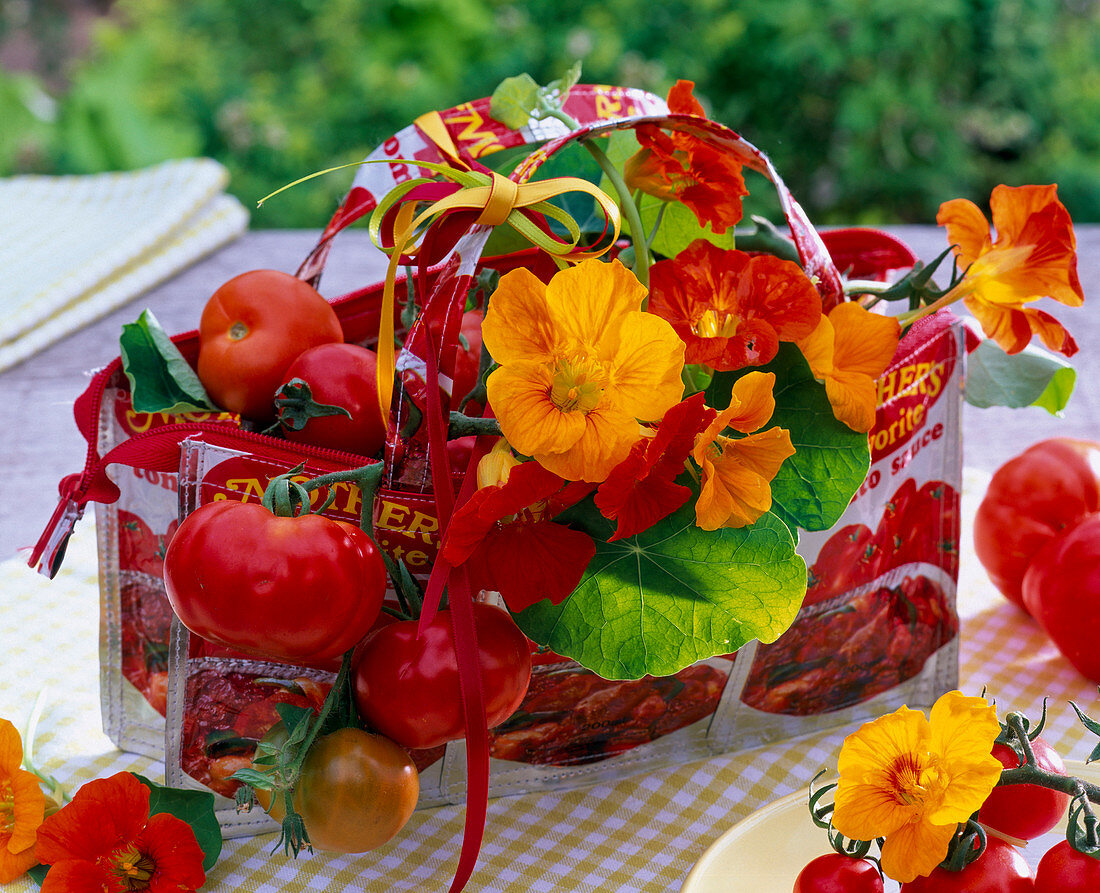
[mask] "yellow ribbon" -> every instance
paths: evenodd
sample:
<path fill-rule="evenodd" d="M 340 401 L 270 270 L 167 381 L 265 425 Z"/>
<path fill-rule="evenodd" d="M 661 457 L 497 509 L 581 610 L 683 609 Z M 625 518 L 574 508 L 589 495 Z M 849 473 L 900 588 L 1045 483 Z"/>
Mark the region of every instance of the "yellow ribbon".
<path fill-rule="evenodd" d="M 450 166 L 415 160 L 407 163 L 433 172 L 464 188 L 433 203 L 417 214 L 414 203 L 405 204 L 397 213 L 393 228 L 392 248 L 383 247 L 381 227 L 384 217 L 411 189 L 433 181 L 423 178 L 401 184 L 387 194 L 372 213 L 369 228 L 373 242 L 390 254 L 383 294 L 378 341 L 377 389 L 383 417 L 388 426 L 395 368 L 394 321 L 396 272 L 402 257 L 414 257 L 416 253 L 415 234 L 443 215 L 459 210 L 481 210 L 474 223 L 485 226 L 510 225 L 535 246 L 564 261 L 577 261 L 597 257 L 607 252 L 617 240 L 621 226 L 619 209 L 615 201 L 591 182 L 574 176 L 518 183 L 495 172 L 486 173 L 472 170 L 464 163 L 439 114 L 434 112 L 416 119 L 416 124 L 451 162 Z M 613 231 L 613 237 L 602 247 L 578 250 L 580 228 L 570 215 L 548 201 L 569 192 L 585 192 L 597 201 Z M 569 239 L 563 240 L 544 232 L 519 210 L 528 209 L 560 222 L 569 233 Z"/>

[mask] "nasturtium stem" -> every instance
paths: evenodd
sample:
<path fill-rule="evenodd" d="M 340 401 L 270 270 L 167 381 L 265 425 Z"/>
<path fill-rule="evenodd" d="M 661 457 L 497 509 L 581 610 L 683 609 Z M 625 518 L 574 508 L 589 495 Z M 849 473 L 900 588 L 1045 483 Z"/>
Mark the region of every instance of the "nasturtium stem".
<path fill-rule="evenodd" d="M 633 237 L 635 256 L 633 271 L 642 285 L 648 289 L 650 259 L 647 240 L 638 208 L 620 171 L 616 168 L 602 148 L 589 138 L 583 137 L 579 141 L 592 156 L 613 186 L 619 199 L 619 203 Z M 560 108 L 544 107 L 541 111 L 544 115 L 556 118 L 564 123 L 572 130 L 580 129 L 580 124 Z"/>
<path fill-rule="evenodd" d="M 501 432 L 498 420 L 494 418 L 471 417 L 456 411 L 452 411 L 449 416 L 448 435 L 450 439 L 456 439 L 460 437 L 474 435 L 483 435 L 500 436 Z"/>
<path fill-rule="evenodd" d="M 844 283 L 844 291 L 846 295 L 861 294 L 876 294 L 887 291 L 893 286 L 889 283 L 886 283 L 875 280 L 849 280 Z"/>

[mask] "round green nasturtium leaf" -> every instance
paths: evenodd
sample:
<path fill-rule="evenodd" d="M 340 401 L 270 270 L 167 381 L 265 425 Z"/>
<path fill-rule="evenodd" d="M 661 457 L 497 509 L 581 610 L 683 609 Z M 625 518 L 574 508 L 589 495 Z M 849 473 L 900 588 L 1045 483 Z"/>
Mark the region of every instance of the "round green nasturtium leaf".
<path fill-rule="evenodd" d="M 792 534 L 785 524 L 768 513 L 750 527 L 706 532 L 695 526 L 694 501 L 637 536 L 608 544 L 614 526 L 591 507 L 572 514 L 572 521 L 594 536 L 597 551 L 577 589 L 557 607 L 543 600 L 515 616 L 525 635 L 608 679 L 632 679 L 647 675 L 668 676 L 702 659 L 734 651 L 753 639 L 771 643 L 794 621 L 806 590 L 806 565 L 796 553 Z"/>

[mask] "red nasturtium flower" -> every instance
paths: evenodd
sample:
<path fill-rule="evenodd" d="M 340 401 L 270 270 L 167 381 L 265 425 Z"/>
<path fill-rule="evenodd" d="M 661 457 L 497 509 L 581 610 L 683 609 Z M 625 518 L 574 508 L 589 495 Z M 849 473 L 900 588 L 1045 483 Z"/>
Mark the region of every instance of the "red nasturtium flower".
<path fill-rule="evenodd" d="M 742 251 L 724 250 L 703 239 L 697 239 L 673 259 L 660 261 L 651 268 L 649 311 L 667 320 L 686 344 L 685 363 L 704 364 L 716 370 L 734 370 L 770 362 L 778 352 L 779 341 L 796 341 L 812 333 L 821 315 L 821 297 L 799 265 L 768 255 L 754 257 Z"/>
<path fill-rule="evenodd" d="M 35 776 L 21 768 L 23 751 L 19 733 L 8 720 L 0 719 L 0 884 L 9 883 L 39 862 L 35 847 L 36 833 L 44 818 L 46 799 Z"/>
<path fill-rule="evenodd" d="M 775 374 L 758 372 L 747 373 L 734 383 L 729 407 L 718 414 L 702 434 L 697 436 L 692 454 L 701 469 L 701 491 L 696 503 L 696 526 L 711 531 L 724 527 L 739 528 L 755 523 L 772 505 L 771 482 L 786 459 L 795 452 L 788 430 L 776 426 L 760 432 L 774 412 L 775 404 L 773 393 Z M 735 439 L 721 434 L 729 427 L 748 436 Z"/>
<path fill-rule="evenodd" d="M 675 478 L 685 470 L 685 464 L 692 451 L 696 437 L 717 415 L 716 411 L 705 406 L 702 392 L 690 397 L 668 410 L 654 433 L 636 443 L 628 457 L 611 471 L 608 477 L 598 488 L 594 503 L 604 516 L 617 522 L 616 532 L 608 541 L 619 540 L 639 533 L 680 508 L 691 496 L 691 488 L 675 483 Z"/>
<path fill-rule="evenodd" d="M 441 554 L 454 567 L 464 563 L 476 588 L 499 592 L 511 611 L 520 611 L 545 598 L 557 605 L 575 590 L 596 549 L 589 535 L 554 522 L 550 519 L 591 492 L 591 485 L 568 482 L 532 461 L 514 465 L 500 459 L 495 449 L 481 463 L 500 470 L 500 481 L 481 488 L 451 517 Z"/>
<path fill-rule="evenodd" d="M 694 213 L 702 226 L 709 223 L 714 232 L 722 233 L 742 219 L 741 197 L 748 194 L 742 174 L 742 166 L 727 154 L 708 145 L 696 136 L 676 131 L 666 132 L 656 125 L 646 124 L 638 127 L 635 134 L 642 149 L 625 162 L 624 177 L 629 187 L 667 201 L 680 201 Z M 694 82 L 679 80 L 670 91 L 667 102 L 671 113 L 706 118 L 705 112 L 693 95 Z"/>
<path fill-rule="evenodd" d="M 1011 187 L 999 185 L 992 191 L 990 206 L 997 239 L 991 239 L 990 227 L 980 209 L 967 199 L 955 199 L 941 205 L 936 221 L 945 227 L 960 266 L 969 268 L 961 283 L 947 296 L 961 299 L 981 325 L 986 336 L 995 340 L 1009 354 L 1020 352 L 1037 333 L 1047 347 L 1071 357 L 1078 350 L 1075 341 L 1051 314 L 1023 306 L 1045 296 L 1070 306 L 1081 306 L 1084 298 L 1076 267 L 1076 240 L 1070 216 L 1056 196 L 1056 185 Z"/>
<path fill-rule="evenodd" d="M 128 893 L 133 890 L 154 893 L 182 893 L 196 890 L 205 882 L 202 851 L 189 824 L 167 812 L 149 816 L 150 791 L 129 772 L 121 772 L 105 779 L 92 780 L 81 787 L 71 802 L 44 822 L 38 832 L 37 854 L 40 861 L 51 866 L 41 889 L 46 893 Z"/>

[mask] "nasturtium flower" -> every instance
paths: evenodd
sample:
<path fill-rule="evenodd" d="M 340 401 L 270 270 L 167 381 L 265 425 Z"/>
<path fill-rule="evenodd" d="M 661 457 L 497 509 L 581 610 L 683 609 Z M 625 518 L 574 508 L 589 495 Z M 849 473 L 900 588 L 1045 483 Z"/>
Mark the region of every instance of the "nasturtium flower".
<path fill-rule="evenodd" d="M 83 784 L 70 803 L 44 821 L 38 832 L 37 855 L 50 868 L 42 887 L 43 893 L 128 893 L 135 890 L 151 893 L 192 893 L 204 884 L 203 853 L 189 824 L 167 812 L 150 816 L 150 790 L 127 771 L 105 778 Z"/>
<path fill-rule="evenodd" d="M 476 588 L 499 592 L 511 611 L 520 611 L 543 599 L 559 604 L 576 588 L 596 549 L 589 535 L 554 522 L 553 517 L 591 492 L 591 485 L 570 483 L 534 462 L 509 461 L 507 446 L 503 441 L 479 463 L 478 474 L 487 481 L 452 516 L 441 552 L 443 558 L 454 566 L 465 565 Z"/>
<path fill-rule="evenodd" d="M 40 862 L 35 849 L 36 833 L 44 818 L 46 799 L 35 776 L 21 768 L 23 757 L 22 743 L 18 732 L 9 720 L 0 719 L 0 883 L 9 883 Z"/>
<path fill-rule="evenodd" d="M 836 418 L 854 431 L 869 432 L 875 421 L 877 401 L 876 380 L 888 367 L 896 351 L 900 333 L 899 323 L 894 318 L 871 313 L 855 302 L 845 302 L 832 309 L 827 315 L 822 315 L 815 330 L 797 343 L 816 379 L 824 382 L 827 396 Z"/>
<path fill-rule="evenodd" d="M 980 209 L 967 199 L 957 199 L 941 204 L 936 222 L 946 227 L 948 238 L 954 245 L 958 264 L 967 270 L 961 283 L 948 294 L 961 300 L 979 322 L 986 336 L 996 341 L 1008 354 L 1020 352 L 1036 333 L 1047 347 L 1071 357 L 1078 350 L 1075 341 L 1056 319 L 1048 313 L 1023 306 L 1045 296 L 1069 306 L 1081 306 L 1084 298 L 1076 267 L 1076 242 L 1071 218 L 1056 196 L 1056 185 L 1009 187 L 1001 184 L 992 191 L 990 206 L 997 239 L 992 239 L 989 225 Z"/>
<path fill-rule="evenodd" d="M 849 838 L 863 840 L 885 837 L 880 864 L 887 875 L 903 883 L 928 874 L 945 858 L 953 834 L 981 805 L 999 780 L 1002 765 L 990 752 L 1000 729 L 994 706 L 982 698 L 965 696 L 956 690 L 939 697 L 926 720 L 924 713 L 905 708 L 865 724 L 844 740 L 838 760 L 839 779 L 832 818 L 833 828 Z"/>
<path fill-rule="evenodd" d="M 734 370 L 768 363 L 775 357 L 780 341 L 796 341 L 812 334 L 821 316 L 821 297 L 799 265 L 770 255 L 753 256 L 741 251 L 721 249 L 704 239 L 695 240 L 673 259 L 660 261 L 651 268 L 649 311 L 669 321 L 686 345 L 685 361 L 694 364 L 704 364 L 716 370 Z"/>
<path fill-rule="evenodd" d="M 625 457 L 642 434 L 638 423 L 659 420 L 681 397 L 684 344 L 666 321 L 640 309 L 647 292 L 630 271 L 617 261 L 588 260 L 562 271 L 545 284 L 522 268 L 505 274 L 494 292 L 483 325 L 483 341 L 499 366 L 487 379 L 488 396 L 504 437 L 520 453 L 533 458 L 550 471 L 568 480 L 599 482 Z"/>
<path fill-rule="evenodd" d="M 718 414 L 703 432 L 696 437 L 692 455 L 701 470 L 701 489 L 696 504 L 696 524 L 702 529 L 711 531 L 724 527 L 736 528 L 751 525 L 770 509 L 772 504 L 771 483 L 784 461 L 795 452 L 788 430 L 776 426 L 764 431 L 759 431 L 772 416 L 775 406 L 773 392 L 775 377 L 773 373 L 749 372 L 734 383 L 729 406 Z M 721 433 L 729 427 L 748 436 L 735 439 Z"/>
<path fill-rule="evenodd" d="M 594 503 L 604 516 L 617 522 L 616 531 L 608 540 L 614 541 L 640 533 L 681 507 L 692 495 L 689 487 L 674 482 L 685 470 L 685 464 L 693 449 L 695 438 L 717 415 L 716 411 L 705 406 L 703 394 L 697 393 L 668 410 L 656 430 L 635 444 L 627 458 L 614 468 L 598 489 Z"/>
<path fill-rule="evenodd" d="M 741 220 L 742 215 L 741 198 L 748 194 L 742 174 L 742 166 L 725 153 L 708 145 L 696 136 L 678 131 L 666 132 L 656 125 L 646 123 L 635 130 L 641 149 L 624 164 L 624 177 L 628 186 L 666 201 L 680 201 L 693 212 L 701 225 L 709 223 L 714 232 L 721 233 Z M 694 82 L 679 80 L 671 89 L 667 101 L 670 113 L 705 118 L 705 112 L 693 95 Z"/>

